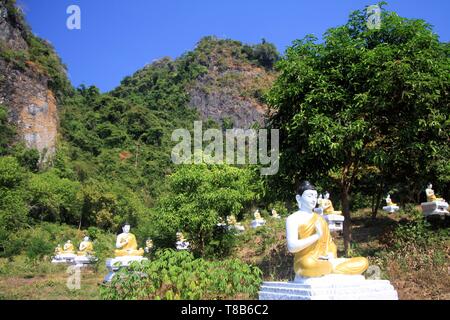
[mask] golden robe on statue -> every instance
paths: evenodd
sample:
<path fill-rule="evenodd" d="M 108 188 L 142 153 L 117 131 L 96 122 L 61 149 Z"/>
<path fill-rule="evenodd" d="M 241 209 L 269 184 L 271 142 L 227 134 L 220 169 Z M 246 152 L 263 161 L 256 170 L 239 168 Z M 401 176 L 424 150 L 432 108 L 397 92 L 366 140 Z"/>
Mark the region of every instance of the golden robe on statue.
<path fill-rule="evenodd" d="M 337 248 L 332 239 L 329 230 L 328 224 L 322 217 L 317 214 L 313 214 L 313 217 L 305 224 L 299 226 L 298 234 L 300 239 L 304 239 L 316 234 L 316 223 L 319 222 L 323 231 L 323 235 L 317 242 L 302 250 L 296 253 L 294 257 L 294 269 L 297 274 L 304 277 L 318 277 L 330 274 L 339 274 L 356 275 L 361 274 L 367 270 L 369 264 L 366 258 L 361 257 L 345 259 L 346 258 L 337 259 Z M 321 258 L 329 255 L 330 253 L 333 254 L 334 259 L 331 261 Z"/>
<path fill-rule="evenodd" d="M 136 238 L 133 234 L 129 233 L 123 233 L 118 236 L 117 241 L 121 246 L 120 249 L 115 250 L 115 256 L 117 257 L 128 256 L 142 256 L 144 255 L 144 251 L 142 248 L 138 249 L 138 246 Z"/>

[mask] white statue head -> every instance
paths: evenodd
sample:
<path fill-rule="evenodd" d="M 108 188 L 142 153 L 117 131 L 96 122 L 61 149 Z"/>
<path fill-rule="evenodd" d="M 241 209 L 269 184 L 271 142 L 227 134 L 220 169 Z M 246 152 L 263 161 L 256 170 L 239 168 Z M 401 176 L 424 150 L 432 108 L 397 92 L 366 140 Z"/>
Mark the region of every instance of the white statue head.
<path fill-rule="evenodd" d="M 432 189 L 433 186 L 432 183 L 429 183 L 427 188 L 430 189 Z"/>
<path fill-rule="evenodd" d="M 130 228 L 131 228 L 130 224 L 126 223 L 123 227 L 122 229 L 124 233 L 128 233 L 130 232 Z"/>
<path fill-rule="evenodd" d="M 390 199 L 390 194 L 388 194 L 386 199 Z"/>
<path fill-rule="evenodd" d="M 71 240 L 69 240 L 68 239 L 67 244 L 70 244 L 71 242 Z"/>
<path fill-rule="evenodd" d="M 324 199 L 328 200 L 330 197 L 330 193 L 327 191 L 324 196 Z"/>
<path fill-rule="evenodd" d="M 91 239 L 87 236 L 85 238 L 84 236 L 84 241 L 87 242 Z"/>
<path fill-rule="evenodd" d="M 300 185 L 297 192 L 296 198 L 299 208 L 303 211 L 308 212 L 312 212 L 312 210 L 316 207 L 318 199 L 318 194 L 316 189 L 310 182 L 306 181 L 305 181 L 300 184 Z"/>

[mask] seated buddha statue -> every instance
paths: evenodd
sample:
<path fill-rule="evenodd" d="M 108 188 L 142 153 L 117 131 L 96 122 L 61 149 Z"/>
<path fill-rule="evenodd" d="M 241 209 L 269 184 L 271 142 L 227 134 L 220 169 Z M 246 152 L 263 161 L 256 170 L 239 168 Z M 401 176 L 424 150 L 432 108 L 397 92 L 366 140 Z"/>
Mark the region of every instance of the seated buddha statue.
<path fill-rule="evenodd" d="M 313 210 L 316 206 L 318 197 L 315 187 L 309 182 L 302 182 L 298 189 L 296 199 L 300 210 L 287 217 L 286 226 L 287 245 L 289 251 L 294 254 L 294 269 L 297 276 L 304 277 L 319 277 L 330 274 L 360 275 L 368 269 L 368 261 L 365 257 L 347 258 L 337 258 L 337 248 L 330 234 L 327 222 L 322 216 L 313 212 Z"/>
<path fill-rule="evenodd" d="M 432 189 L 433 187 L 431 183 L 430 182 L 426 190 L 427 202 L 444 201 L 444 199 L 439 197 L 435 195 L 434 190 Z"/>
<path fill-rule="evenodd" d="M 340 211 L 335 211 L 331 200 L 328 198 L 330 198 L 330 194 L 327 192 L 326 192 L 322 201 L 322 203 L 323 213 L 326 215 L 333 214 L 340 215 L 343 213 Z"/>
<path fill-rule="evenodd" d="M 386 200 L 387 207 L 388 206 L 397 206 L 397 204 L 393 202 L 392 201 L 390 196 L 388 193 Z"/>
<path fill-rule="evenodd" d="M 77 254 L 79 256 L 91 256 L 95 254 L 93 244 L 89 237 L 86 236 L 80 244 L 79 246 L 79 250 Z"/>
<path fill-rule="evenodd" d="M 227 216 L 227 223 L 230 225 L 237 225 L 237 220 L 235 216 L 233 215 L 229 216 Z"/>
<path fill-rule="evenodd" d="M 148 239 L 146 241 L 146 245 L 145 249 L 144 249 L 146 253 L 150 253 L 154 246 L 153 241 L 154 240 Z"/>
<path fill-rule="evenodd" d="M 265 221 L 261 216 L 261 215 L 259 210 L 256 210 L 254 214 L 255 221 L 261 222 Z"/>
<path fill-rule="evenodd" d="M 280 216 L 275 209 L 272 209 L 272 217 L 277 219 L 282 218 Z"/>
<path fill-rule="evenodd" d="M 138 249 L 138 247 L 135 235 L 129 232 L 131 228 L 129 224 L 125 224 L 123 228 L 122 227 L 123 232 L 117 236 L 115 255 L 116 257 L 131 256 L 144 256 L 144 251 L 142 248 Z"/>
<path fill-rule="evenodd" d="M 59 244 L 58 244 L 54 251 L 55 256 L 57 256 L 63 253 L 63 249 L 61 245 Z"/>
<path fill-rule="evenodd" d="M 71 240 L 69 240 L 64 244 L 63 249 L 61 253 L 64 254 L 74 254 L 75 252 L 75 248 L 73 244 L 72 245 Z"/>

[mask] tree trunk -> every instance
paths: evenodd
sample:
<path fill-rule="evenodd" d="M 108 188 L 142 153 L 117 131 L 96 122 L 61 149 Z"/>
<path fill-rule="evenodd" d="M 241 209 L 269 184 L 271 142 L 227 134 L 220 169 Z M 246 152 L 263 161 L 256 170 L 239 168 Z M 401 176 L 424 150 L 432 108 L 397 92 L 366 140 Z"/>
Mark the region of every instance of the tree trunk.
<path fill-rule="evenodd" d="M 351 219 L 349 201 L 349 190 L 348 186 L 344 186 L 342 187 L 341 196 L 341 200 L 344 218 L 345 218 L 343 229 L 344 245 L 344 250 L 346 256 L 348 254 L 348 250 L 351 242 Z"/>
<path fill-rule="evenodd" d="M 372 219 L 375 220 L 377 215 L 378 209 L 379 209 L 381 200 L 384 187 L 384 185 L 383 180 L 380 184 L 380 186 L 377 191 L 376 200 L 375 206 L 374 207 L 372 211 Z"/>

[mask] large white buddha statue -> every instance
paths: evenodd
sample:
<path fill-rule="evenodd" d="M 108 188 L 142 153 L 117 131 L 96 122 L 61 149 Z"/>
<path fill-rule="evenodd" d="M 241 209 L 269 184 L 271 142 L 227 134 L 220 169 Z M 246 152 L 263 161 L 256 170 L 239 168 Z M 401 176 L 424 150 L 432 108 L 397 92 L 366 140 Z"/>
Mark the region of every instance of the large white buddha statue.
<path fill-rule="evenodd" d="M 318 195 L 314 186 L 308 182 L 304 182 L 299 186 L 296 198 L 300 210 L 287 217 L 286 226 L 287 245 L 289 251 L 294 254 L 294 269 L 297 276 L 304 277 L 318 277 L 330 274 L 360 275 L 368 268 L 368 260 L 362 257 L 352 258 L 338 258 L 336 246 L 333 241 L 327 223 L 323 217 L 313 212 L 313 209 L 317 206 Z"/>
<path fill-rule="evenodd" d="M 115 255 L 116 257 L 131 256 L 144 256 L 144 251 L 142 248 L 138 249 L 137 241 L 135 236 L 130 231 L 130 226 L 128 223 L 123 226 L 123 233 L 119 234 L 117 237 Z"/>

